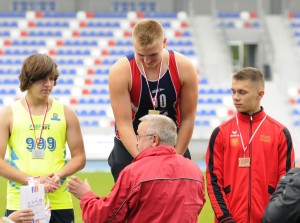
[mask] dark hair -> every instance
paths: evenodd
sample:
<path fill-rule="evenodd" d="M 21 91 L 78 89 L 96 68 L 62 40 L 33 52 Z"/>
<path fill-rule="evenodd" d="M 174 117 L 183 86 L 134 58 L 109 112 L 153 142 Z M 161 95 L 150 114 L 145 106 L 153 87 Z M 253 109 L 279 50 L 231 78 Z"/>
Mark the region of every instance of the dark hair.
<path fill-rule="evenodd" d="M 57 65 L 52 58 L 45 54 L 41 54 L 38 53 L 30 55 L 28 58 L 26 58 L 24 62 L 21 70 L 21 74 L 19 76 L 20 86 L 20 90 L 23 92 L 29 89 L 33 83 L 44 79 L 50 75 L 54 75 L 54 84 L 55 86 L 59 75 L 59 73 L 57 69 Z"/>
<path fill-rule="evenodd" d="M 264 88 L 264 77 L 262 73 L 259 69 L 252 67 L 247 67 L 238 71 L 233 75 L 233 79 L 238 80 L 250 80 L 251 82 L 259 84 L 260 86 Z"/>

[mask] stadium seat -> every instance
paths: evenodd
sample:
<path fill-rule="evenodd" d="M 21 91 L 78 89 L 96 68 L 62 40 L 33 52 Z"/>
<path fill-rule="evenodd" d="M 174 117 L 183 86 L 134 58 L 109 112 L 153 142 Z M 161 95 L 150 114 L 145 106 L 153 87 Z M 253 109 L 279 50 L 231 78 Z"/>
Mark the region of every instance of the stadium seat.
<path fill-rule="evenodd" d="M 19 82 L 18 77 L 22 63 L 27 56 L 37 52 L 49 54 L 57 63 L 60 75 L 58 82 L 52 93 L 53 97 L 63 99 L 76 108 L 77 114 L 85 119 L 79 120 L 83 127 L 99 127 L 105 125 L 101 122 L 107 120 L 113 127 L 112 115 L 107 110 L 110 106 L 108 86 L 108 76 L 111 66 L 121 57 L 127 54 L 133 53 L 133 43 L 131 39 L 132 29 L 138 19 L 146 17 L 160 19 L 164 28 L 172 34 L 173 38 L 168 38 L 168 46 L 185 55 L 192 57 L 198 56 L 195 49 L 191 30 L 189 28 L 189 23 L 184 13 L 161 13 L 156 10 L 157 2 L 145 0 L 138 3 L 115 3 L 118 9 L 118 13 L 88 12 L 58 12 L 50 10 L 50 7 L 56 7 L 55 1 L 51 4 L 36 5 L 40 8 L 47 8 L 51 11 L 36 10 L 24 12 L 6 13 L 0 13 L 0 18 L 10 18 L 0 20 L 1 31 L 0 35 L 2 39 L 0 43 L 2 47 L 0 51 L 0 73 L 1 77 L 0 84 L 4 86 L 14 86 L 17 90 Z M 0 93 L 3 97 L 16 95 L 16 90 L 6 87 L 0 89 Z M 208 118 L 217 113 L 211 108 L 202 108 L 202 115 Z M 146 10 L 133 12 L 119 11 L 123 6 L 128 9 L 132 8 Z M 203 78 L 198 83 L 207 85 L 207 79 Z M 201 126 L 209 125 L 209 121 L 201 121 Z M 21 5 L 16 3 L 16 9 L 20 10 Z M 31 7 L 24 3 L 23 9 Z M 203 99 L 206 104 L 209 99 Z M 99 106 L 96 111 L 95 105 Z M 102 121 L 95 118 L 102 118 Z"/>

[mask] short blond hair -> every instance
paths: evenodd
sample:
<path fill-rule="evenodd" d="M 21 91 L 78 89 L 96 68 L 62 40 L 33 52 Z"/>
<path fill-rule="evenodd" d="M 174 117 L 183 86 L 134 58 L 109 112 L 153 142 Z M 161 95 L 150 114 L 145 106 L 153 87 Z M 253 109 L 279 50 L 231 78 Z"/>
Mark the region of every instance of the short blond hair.
<path fill-rule="evenodd" d="M 233 75 L 233 79 L 239 81 L 249 80 L 256 86 L 262 88 L 260 89 L 264 89 L 265 85 L 264 76 L 262 72 L 258 69 L 254 67 L 246 67 L 239 70 Z"/>
<path fill-rule="evenodd" d="M 158 21 L 151 19 L 145 19 L 140 21 L 135 25 L 135 26 L 133 30 L 133 36 L 132 34 L 133 43 L 138 46 L 138 47 L 143 49 L 149 47 L 150 47 L 160 42 L 163 43 L 164 37 L 164 30 L 162 26 Z"/>

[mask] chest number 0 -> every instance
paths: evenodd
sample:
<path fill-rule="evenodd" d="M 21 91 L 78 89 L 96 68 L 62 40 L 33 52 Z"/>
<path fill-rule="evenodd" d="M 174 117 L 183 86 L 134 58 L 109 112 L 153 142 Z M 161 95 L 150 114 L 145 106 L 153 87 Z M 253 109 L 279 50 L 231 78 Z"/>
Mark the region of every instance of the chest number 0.
<path fill-rule="evenodd" d="M 166 99 L 166 95 L 164 94 L 160 94 L 159 97 L 159 107 L 162 108 L 166 108 L 167 104 Z"/>

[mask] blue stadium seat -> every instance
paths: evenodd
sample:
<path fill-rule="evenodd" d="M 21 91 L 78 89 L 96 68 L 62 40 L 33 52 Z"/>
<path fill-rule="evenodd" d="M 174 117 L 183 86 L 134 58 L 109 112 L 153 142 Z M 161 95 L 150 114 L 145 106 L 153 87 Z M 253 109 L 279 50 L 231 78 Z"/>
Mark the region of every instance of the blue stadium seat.
<path fill-rule="evenodd" d="M 259 28 L 261 26 L 259 21 L 253 21 L 252 23 L 252 27 L 255 28 Z"/>
<path fill-rule="evenodd" d="M 297 121 L 294 121 L 293 125 L 294 123 L 294 127 L 295 126 L 299 127 L 300 125 L 300 120 L 295 120 Z"/>
<path fill-rule="evenodd" d="M 108 80 L 107 79 L 101 80 L 103 79 L 94 79 L 93 84 L 98 85 L 104 85 L 102 84 L 107 85 L 108 85 Z"/>
<path fill-rule="evenodd" d="M 79 99 L 78 103 L 81 104 L 86 104 L 87 102 L 85 98 L 79 98 Z"/>
<path fill-rule="evenodd" d="M 193 42 L 190 40 L 171 40 L 167 42 L 167 45 L 170 46 L 193 46 Z"/>
<path fill-rule="evenodd" d="M 100 104 L 101 101 L 101 104 L 109 105 L 110 103 L 110 99 L 100 99 L 98 100 Z"/>
<path fill-rule="evenodd" d="M 8 49 L 9 50 L 4 50 L 4 54 L 6 55 L 10 55 L 12 56 L 16 55 L 16 56 L 20 55 L 24 55 L 27 56 L 34 53 L 37 53 L 37 49 L 30 50 L 28 49 L 21 50 L 17 49 L 12 50 Z"/>
<path fill-rule="evenodd" d="M 17 78 L 15 79 L 8 79 L 0 80 L 1 85 L 2 84 L 9 85 L 18 85 L 19 84 L 19 80 Z"/>
<path fill-rule="evenodd" d="M 195 122 L 195 126 L 201 127 L 202 126 L 204 127 L 207 126 L 205 127 L 210 126 L 210 122 L 207 120 L 196 120 Z"/>
<path fill-rule="evenodd" d="M 204 84 L 204 85 L 208 84 L 208 79 L 206 78 L 201 78 L 199 82 L 200 84 Z"/>
<path fill-rule="evenodd" d="M 98 100 L 94 98 L 90 98 L 88 101 L 89 104 L 98 104 Z"/>
<path fill-rule="evenodd" d="M 96 75 L 102 75 L 105 74 L 103 75 L 109 74 L 109 69 L 97 69 L 95 72 Z"/>
<path fill-rule="evenodd" d="M 91 54 L 90 51 L 91 50 L 72 50 L 70 49 L 66 50 L 62 50 L 60 49 L 56 51 L 56 53 L 59 57 L 59 55 L 70 56 L 81 56 L 79 55 L 89 56 Z"/>
<path fill-rule="evenodd" d="M 59 89 L 54 89 L 52 92 L 52 94 L 57 95 L 61 95 L 62 93 L 63 92 Z"/>
<path fill-rule="evenodd" d="M 191 37 L 192 35 L 190 31 L 183 31 L 182 34 L 183 37 Z"/>
<path fill-rule="evenodd" d="M 0 31 L 0 37 L 10 37 L 10 31 L 9 31 L 3 30 L 5 31 Z"/>
<path fill-rule="evenodd" d="M 85 62 L 81 59 L 61 59 L 57 61 L 58 65 L 83 65 L 84 63 Z"/>
<path fill-rule="evenodd" d="M 8 90 L 4 90 L 4 94 L 11 95 L 16 95 L 16 90 L 14 89 L 10 89 Z"/>
<path fill-rule="evenodd" d="M 2 59 L 4 60 L 0 59 L 0 65 L 22 65 L 23 61 L 19 59 Z"/>
<path fill-rule="evenodd" d="M 187 50 L 183 49 L 179 51 L 181 54 L 188 56 L 195 56 L 196 54 L 197 53 L 193 50 Z"/>
<path fill-rule="evenodd" d="M 117 46 L 133 46 L 133 44 L 132 40 L 117 40 L 116 43 Z"/>
<path fill-rule="evenodd" d="M 37 21 L 35 25 L 37 27 L 52 27 L 56 28 L 61 27 L 65 28 L 69 27 L 69 22 L 65 21 Z"/>
<path fill-rule="evenodd" d="M 16 12 L 15 11 L 11 12 L 0 12 L 0 18 L 25 18 L 26 14 L 24 11 L 20 12 Z"/>
<path fill-rule="evenodd" d="M 10 28 L 14 27 L 18 27 L 18 23 L 15 21 L 2 21 L 4 22 L 0 22 L 0 26 L 1 28 L 4 27 L 9 27 Z"/>
<path fill-rule="evenodd" d="M 111 31 L 82 31 L 81 33 L 80 31 L 80 36 L 85 37 L 113 37 L 113 32 Z"/>
<path fill-rule="evenodd" d="M 73 85 L 74 83 L 73 79 L 64 79 L 60 78 L 59 80 L 58 78 L 58 82 L 59 86 L 60 84 L 65 85 Z"/>
<path fill-rule="evenodd" d="M 62 75 L 76 75 L 76 70 L 74 69 L 62 69 L 58 71 L 60 72 L 59 73 Z"/>
<path fill-rule="evenodd" d="M 76 14 L 77 16 L 76 12 L 44 12 L 43 17 L 46 18 L 76 18 Z"/>
<path fill-rule="evenodd" d="M 100 110 L 98 113 L 99 116 L 106 116 L 106 114 L 105 110 Z"/>
<path fill-rule="evenodd" d="M 218 12 L 217 15 L 218 18 L 222 19 L 226 19 L 231 18 L 240 19 L 240 12 Z"/>
<path fill-rule="evenodd" d="M 116 21 L 99 22 L 95 21 L 90 21 L 86 23 L 87 27 L 94 28 L 94 27 L 101 28 L 120 28 L 120 22 Z"/>
<path fill-rule="evenodd" d="M 98 12 L 100 13 L 94 13 L 94 18 L 127 18 L 127 12 L 121 12 L 123 13 L 118 12 L 112 13 L 104 13 L 100 12 L 102 13 Z"/>
<path fill-rule="evenodd" d="M 91 89 L 90 94 L 95 94 L 95 95 L 99 94 L 98 91 L 98 89 Z"/>
<path fill-rule="evenodd" d="M 116 61 L 116 59 L 105 59 L 102 61 L 103 65 L 113 65 Z"/>
<path fill-rule="evenodd" d="M 33 37 L 62 37 L 62 32 L 60 31 L 42 31 L 44 30 L 36 31 L 32 31 L 32 30 L 28 32 L 28 36 Z"/>
<path fill-rule="evenodd" d="M 71 90 L 69 89 L 65 89 L 62 93 L 62 94 L 67 95 L 71 95 Z"/>
<path fill-rule="evenodd" d="M 168 13 L 160 12 L 146 12 L 145 15 L 146 18 L 155 18 L 157 19 L 162 18 L 160 19 L 166 18 L 170 18 L 168 19 L 175 18 L 173 19 L 177 18 L 177 12 L 169 12 L 171 13 L 167 12 Z"/>
<path fill-rule="evenodd" d="M 98 46 L 98 44 L 96 40 L 66 40 L 64 43 L 65 46 Z"/>
<path fill-rule="evenodd" d="M 19 75 L 21 71 L 20 69 L 1 69 L 0 67 L 0 75 Z"/>

